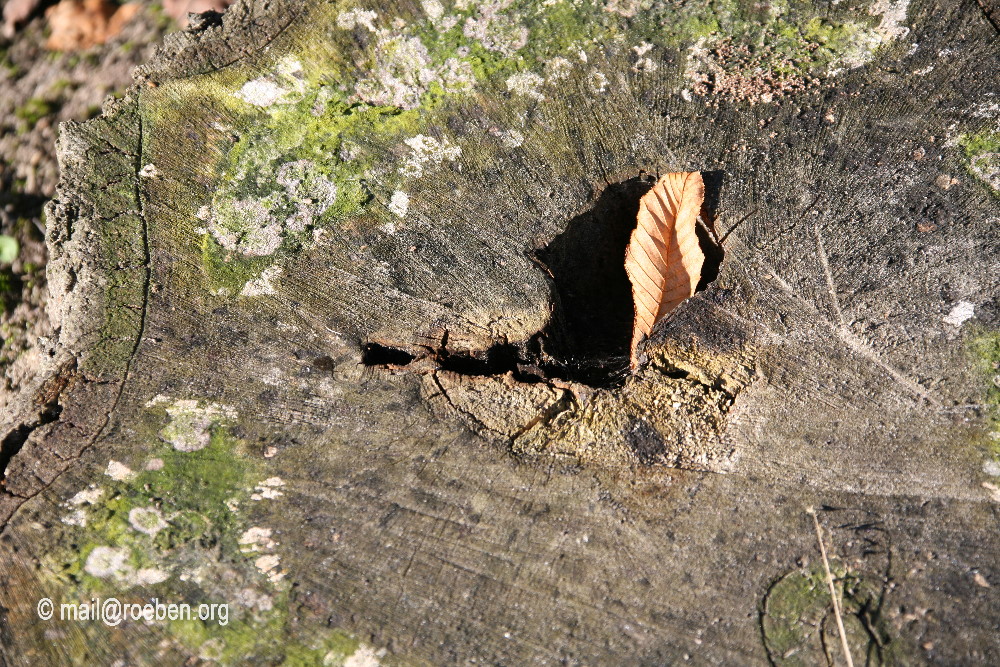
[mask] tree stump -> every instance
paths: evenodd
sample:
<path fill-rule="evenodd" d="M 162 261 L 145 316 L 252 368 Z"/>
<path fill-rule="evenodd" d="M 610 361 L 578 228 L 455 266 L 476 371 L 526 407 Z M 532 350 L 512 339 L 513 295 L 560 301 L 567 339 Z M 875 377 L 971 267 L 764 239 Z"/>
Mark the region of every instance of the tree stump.
<path fill-rule="evenodd" d="M 245 1 L 170 38 L 123 99 L 107 102 L 102 118 L 61 129 L 62 186 L 47 212 L 53 318 L 60 328 L 44 373 L 3 425 L 0 507 L 0 662 L 8 664 L 399 664 L 845 664 L 829 586 L 833 586 L 854 664 L 1000 663 L 998 375 L 998 56 L 992 4 L 936 0 L 848 0 L 837 3 L 670 2 L 654 0 L 365 3 Z M 643 342 L 641 368 L 627 368 L 633 309 L 622 259 L 639 200 L 658 173 L 701 170 L 706 181 L 707 271 L 699 290 Z M 94 618 L 110 597 L 129 604 L 191 604 L 194 618 L 176 618 Z M 817 540 L 830 556 L 829 583 Z"/>

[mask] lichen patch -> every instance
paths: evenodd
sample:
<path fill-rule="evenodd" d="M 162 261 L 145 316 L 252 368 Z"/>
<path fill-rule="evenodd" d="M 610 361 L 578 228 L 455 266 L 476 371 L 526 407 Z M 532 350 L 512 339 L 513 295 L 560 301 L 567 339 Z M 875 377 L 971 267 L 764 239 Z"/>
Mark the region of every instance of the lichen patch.
<path fill-rule="evenodd" d="M 131 479 L 135 474 L 129 467 L 122 463 L 114 460 L 109 462 L 104 474 L 116 481 L 125 481 Z"/>
<path fill-rule="evenodd" d="M 172 421 L 160 432 L 160 437 L 171 444 L 176 450 L 186 452 L 196 451 L 208 446 L 210 442 L 212 427 L 236 418 L 235 410 L 227 406 L 210 403 L 202 405 L 196 400 L 183 399 L 176 401 L 165 410 Z"/>
<path fill-rule="evenodd" d="M 400 218 L 405 218 L 409 208 L 409 197 L 405 192 L 399 191 L 395 191 L 392 196 L 387 208 L 395 215 Z"/>
<path fill-rule="evenodd" d="M 159 532 L 168 526 L 160 510 L 153 507 L 136 507 L 131 509 L 128 515 L 129 523 L 134 530 L 150 536 L 154 536 Z"/>
<path fill-rule="evenodd" d="M 246 283 L 241 291 L 242 296 L 252 297 L 276 294 L 276 290 L 275 281 L 283 274 L 283 269 L 279 266 L 272 266 L 264 270 L 258 278 L 250 280 Z"/>
<path fill-rule="evenodd" d="M 85 505 L 83 504 L 91 505 L 95 504 L 104 494 L 104 489 L 99 487 L 90 487 L 77 493 L 68 501 L 69 505 L 76 506 Z"/>
<path fill-rule="evenodd" d="M 123 572 L 126 566 L 129 553 L 126 549 L 106 546 L 97 546 L 89 553 L 83 570 L 94 577 L 105 578 L 115 576 Z"/>
<path fill-rule="evenodd" d="M 279 63 L 275 71 L 265 76 L 248 81 L 233 95 L 249 104 L 259 107 L 267 108 L 277 104 L 287 104 L 296 102 L 300 100 L 305 89 L 302 62 L 292 57 L 287 57 Z"/>
<path fill-rule="evenodd" d="M 968 320 L 974 317 L 975 313 L 975 305 L 970 302 L 964 300 L 957 303 L 943 319 L 945 323 L 953 327 L 960 327 Z"/>
<path fill-rule="evenodd" d="M 419 178 L 426 172 L 444 163 L 457 160 L 461 155 L 461 147 L 454 144 L 446 137 L 441 139 L 421 134 L 419 134 L 404 141 L 410 152 L 409 156 L 405 159 L 399 171 L 402 176 L 412 178 Z"/>

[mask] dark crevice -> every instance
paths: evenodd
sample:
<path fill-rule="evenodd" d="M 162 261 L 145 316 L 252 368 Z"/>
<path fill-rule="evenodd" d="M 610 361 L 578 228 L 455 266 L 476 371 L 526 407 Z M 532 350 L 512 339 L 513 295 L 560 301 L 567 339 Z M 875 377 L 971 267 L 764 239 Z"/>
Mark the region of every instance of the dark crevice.
<path fill-rule="evenodd" d="M 976 1 L 986 20 L 998 35 L 1000 35 L 1000 6 L 988 7 L 984 0 L 976 0 Z"/>
<path fill-rule="evenodd" d="M 697 226 L 696 231 L 700 246 L 705 256 L 701 278 L 696 288 L 696 293 L 702 291 L 717 278 L 724 258 L 724 251 L 719 242 L 718 231 L 715 227 L 721 196 L 721 191 L 724 180 L 724 172 L 720 171 L 701 172 L 705 186 L 705 198 L 701 211 L 701 219 L 702 223 Z"/>
<path fill-rule="evenodd" d="M 368 343 L 362 346 L 362 363 L 367 366 L 405 366 L 415 360 L 416 356 L 400 349 L 394 348 L 376 343 Z"/>
<path fill-rule="evenodd" d="M 628 376 L 634 311 L 631 286 L 624 267 L 625 252 L 637 218 L 640 200 L 658 180 L 655 176 L 641 171 L 638 176 L 606 186 L 591 208 L 570 220 L 563 232 L 532 256 L 546 270 L 553 283 L 553 313 L 547 326 L 524 344 L 499 343 L 481 352 L 453 353 L 447 349 L 447 335 L 437 346 L 417 354 L 382 343 L 369 342 L 362 346 L 362 363 L 367 366 L 404 367 L 419 359 L 431 358 L 439 369 L 471 376 L 494 376 L 511 373 L 522 382 L 542 382 L 553 379 L 566 380 L 600 388 L 620 386 Z M 724 253 L 716 241 L 713 227 L 723 179 L 723 172 L 704 172 L 706 196 L 697 233 L 706 258 L 697 290 L 702 290 L 717 277 Z M 676 378 L 689 378 L 688 374 L 679 370 Z"/>
<path fill-rule="evenodd" d="M 721 393 L 731 402 L 735 400 L 736 396 L 733 392 L 726 388 L 721 378 L 711 383 L 706 382 L 696 374 L 684 369 L 679 368 L 672 366 L 663 366 L 657 365 L 656 370 L 662 375 L 668 378 L 681 380 L 701 387 L 707 391 L 713 391 Z"/>
<path fill-rule="evenodd" d="M 78 453 L 65 461 L 77 460 L 95 444 L 105 433 L 112 420 L 112 416 L 118 408 L 131 375 L 133 366 L 146 331 L 152 281 L 152 267 L 148 223 L 145 212 L 140 180 L 138 174 L 142 167 L 144 132 L 144 127 L 141 114 L 138 114 L 136 145 L 138 150 L 134 155 L 123 151 L 118 151 L 123 155 L 134 158 L 133 167 L 135 171 L 133 181 L 134 207 L 139 219 L 142 242 L 143 264 L 143 298 L 140 313 L 139 327 L 128 358 L 125 362 L 124 372 L 113 398 L 101 424 Z M 11 457 L 18 452 L 33 430 L 45 424 L 39 423 L 24 434 L 24 439 L 18 445 L 11 444 L 12 453 L 7 454 L 7 441 L 23 427 L 8 435 L 0 449 L 0 475 L 5 475 L 6 467 Z M 42 480 L 38 489 L 23 498 L 26 502 L 50 486 L 68 469 L 68 465 L 47 480 Z M 67 218 L 67 239 L 73 238 L 72 220 L 81 214 L 77 211 Z M 61 407 L 55 404 L 55 399 L 46 404 L 46 412 L 53 404 L 57 410 L 46 423 L 50 423 L 56 419 L 61 411 Z M 6 527 L 9 516 L 0 526 L 0 530 Z M 4 477 L 0 477 L 1 484 Z"/>
<path fill-rule="evenodd" d="M 12 458 L 18 454 L 33 432 L 39 428 L 56 421 L 62 411 L 62 407 L 55 402 L 46 404 L 33 422 L 24 424 L 9 432 L 0 443 L 0 485 L 4 485 L 6 478 L 6 470 Z"/>
<path fill-rule="evenodd" d="M 656 182 L 652 175 L 641 174 L 633 178 L 607 186 L 590 209 L 570 220 L 565 231 L 535 255 L 547 267 L 554 283 L 554 310 L 548 326 L 542 333 L 543 346 L 564 378 L 595 386 L 615 385 L 627 376 L 634 312 L 631 287 L 624 266 L 625 251 L 636 222 L 640 199 Z"/>

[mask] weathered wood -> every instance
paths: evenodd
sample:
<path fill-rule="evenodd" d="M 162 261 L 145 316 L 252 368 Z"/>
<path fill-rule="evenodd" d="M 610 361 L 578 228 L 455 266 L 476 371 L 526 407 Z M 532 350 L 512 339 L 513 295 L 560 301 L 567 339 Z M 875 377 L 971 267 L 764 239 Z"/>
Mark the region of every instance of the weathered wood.
<path fill-rule="evenodd" d="M 170 41 L 123 100 L 109 103 L 102 118 L 62 129 L 63 183 L 48 215 L 53 317 L 61 327 L 47 371 L 0 430 L 5 473 L 0 494 L 0 661 L 11 664 L 218 661 L 226 663 L 639 664 L 814 664 L 841 659 L 808 507 L 821 509 L 855 662 L 983 664 L 1000 661 L 997 426 L 998 315 L 996 30 L 979 4 L 930 1 L 805 3 L 670 2 L 394 4 L 372 10 L 316 0 L 301 3 L 248 1 Z M 653 332 L 639 373 L 627 373 L 631 307 L 621 259 L 647 175 L 670 170 L 706 173 L 709 220 L 726 241 L 718 275 Z M 230 604 L 229 623 L 38 621 L 38 599 L 66 602 L 108 598 Z"/>

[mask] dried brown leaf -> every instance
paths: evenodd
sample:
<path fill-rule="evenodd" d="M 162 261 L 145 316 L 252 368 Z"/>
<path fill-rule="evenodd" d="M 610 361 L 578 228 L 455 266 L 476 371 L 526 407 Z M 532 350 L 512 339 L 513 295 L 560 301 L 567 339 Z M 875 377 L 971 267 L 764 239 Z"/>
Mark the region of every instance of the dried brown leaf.
<path fill-rule="evenodd" d="M 696 231 L 696 221 L 704 199 L 704 184 L 700 172 L 666 173 L 640 201 L 636 228 L 633 232 L 626 252 L 625 267 L 632 285 L 635 310 L 631 357 L 633 369 L 638 365 L 637 345 L 652 332 L 654 326 L 684 300 L 693 295 L 699 282 L 705 257 L 699 244 Z"/>
<path fill-rule="evenodd" d="M 131 20 L 140 9 L 140 5 L 135 2 L 120 6 L 108 0 L 61 0 L 58 4 L 49 8 L 46 13 L 50 29 L 50 36 L 46 43 L 46 48 L 58 51 L 71 51 L 87 49 L 95 45 L 104 43 L 119 34 L 126 23 Z"/>

